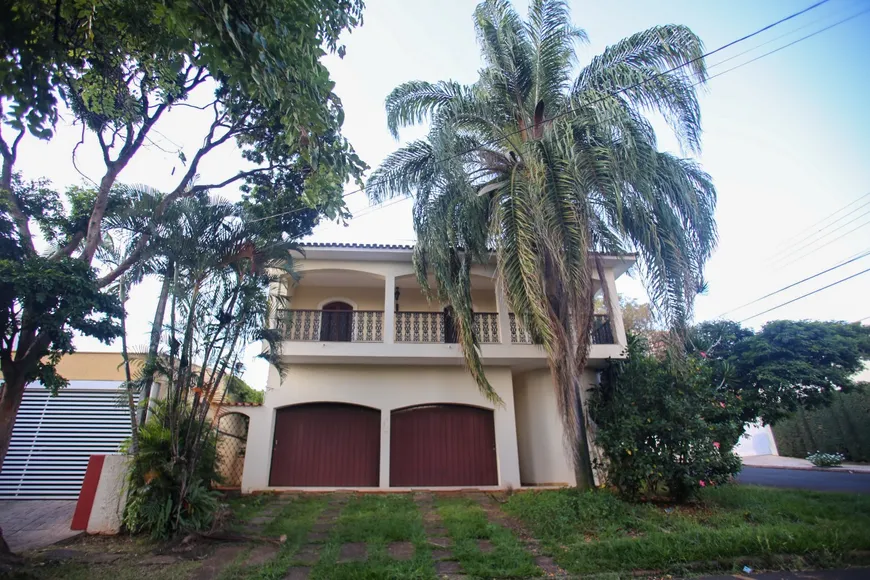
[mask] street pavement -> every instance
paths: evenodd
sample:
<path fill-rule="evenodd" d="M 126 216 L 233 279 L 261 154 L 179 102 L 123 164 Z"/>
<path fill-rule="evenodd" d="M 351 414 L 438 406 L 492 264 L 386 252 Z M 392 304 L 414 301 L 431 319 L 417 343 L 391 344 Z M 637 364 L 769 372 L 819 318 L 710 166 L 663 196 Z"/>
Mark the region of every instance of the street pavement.
<path fill-rule="evenodd" d="M 819 491 L 828 491 L 862 493 L 870 493 L 870 473 L 852 473 L 837 471 L 794 469 L 749 467 L 745 466 L 737 477 L 738 483 L 784 488 L 801 489 Z"/>
<path fill-rule="evenodd" d="M 77 501 L 69 500 L 38 501 L 34 500 L 25 501 L 11 500 L 1 500 L 0 505 L 0 527 L 3 531 L 3 536 L 12 551 L 17 552 L 40 548 L 74 536 L 80 533 L 69 529 Z"/>
<path fill-rule="evenodd" d="M 870 576 L 870 569 L 866 568 L 849 568 L 851 569 L 833 570 L 807 571 L 789 571 L 754 573 L 728 575 L 708 576 L 695 579 L 697 580 L 817 580 L 867 580 Z"/>

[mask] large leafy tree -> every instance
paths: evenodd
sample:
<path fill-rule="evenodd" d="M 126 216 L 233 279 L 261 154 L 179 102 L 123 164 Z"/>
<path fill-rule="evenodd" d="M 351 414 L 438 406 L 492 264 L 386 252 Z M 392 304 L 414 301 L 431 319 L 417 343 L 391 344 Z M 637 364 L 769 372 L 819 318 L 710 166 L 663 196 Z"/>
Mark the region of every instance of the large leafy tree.
<path fill-rule="evenodd" d="M 428 290 L 426 271 L 433 271 L 436 284 L 430 291 L 452 305 L 457 317 L 458 334 L 470 371 L 486 397 L 498 399 L 486 378 L 472 329 L 470 266 L 487 260 L 494 250 L 510 307 L 546 349 L 557 394 L 558 406 L 581 487 L 592 483 L 584 414 L 580 398 L 581 376 L 588 355 L 596 270 L 601 277 L 600 253 L 636 252 L 654 306 L 668 322 L 682 326 L 702 282 L 702 269 L 716 242 L 715 191 L 709 177 L 693 161 L 657 151 L 655 133 L 644 113 L 662 113 L 687 151 L 696 152 L 700 149 L 700 113 L 694 87 L 707 78 L 701 40 L 686 26 L 664 25 L 642 31 L 614 44 L 575 73 L 576 47 L 587 35 L 571 23 L 566 1 L 533 0 L 525 22 L 506 0 L 484 0 L 473 15 L 484 64 L 476 83 L 410 81 L 396 88 L 385 100 L 390 131 L 429 120 L 429 135 L 399 148 L 370 177 L 366 191 L 373 200 L 402 195 L 415 196 L 414 221 L 418 241 L 414 260 L 421 284 Z"/>
<path fill-rule="evenodd" d="M 252 203 L 257 203 L 259 191 L 272 191 L 273 207 L 299 206 L 299 191 L 304 189 L 305 205 L 334 218 L 343 212 L 342 189 L 346 180 L 359 177 L 364 167 L 340 132 L 344 113 L 321 57 L 329 50 L 344 54 L 338 36 L 361 23 L 361 0 L 256 0 L 242 3 L 232 0 L 13 0 L 0 6 L 0 194 L 11 228 L 6 234 L 8 246 L 20 254 L 19 263 L 70 264 L 91 278 L 94 292 L 113 283 L 149 256 L 149 248 L 171 206 L 186 198 L 232 185 L 249 184 Z M 28 132 L 37 138 L 51 138 L 59 110 L 65 106 L 82 128 L 82 138 L 97 143 L 104 166 L 92 190 L 78 196 L 64 228 L 56 232 L 46 253 L 31 229 L 37 221 L 31 208 L 45 205 L 23 198 L 13 183 L 20 144 Z M 112 213 L 113 196 L 124 170 L 172 110 L 211 115 L 195 149 L 177 151 L 180 169 L 175 185 L 164 193 L 139 229 L 122 262 L 94 272 L 96 254 L 105 233 L 104 218 Z M 3 359 L 4 382 L 0 394 L 0 463 L 7 451 L 15 415 L 26 384 L 53 349 L 54 338 L 66 331 L 63 316 L 46 316 L 45 301 L 28 301 L 24 295 L 7 296 L 14 320 L 8 324 Z M 241 152 L 240 165 L 210 182 L 197 178 L 203 160 L 215 150 L 235 144 Z M 12 284 L 12 291 L 28 287 Z"/>
<path fill-rule="evenodd" d="M 862 384 L 854 379 L 870 358 L 870 328 L 859 324 L 833 321 L 801 321 L 779 320 L 767 322 L 758 333 L 730 321 L 716 321 L 701 323 L 692 329 L 689 342 L 690 350 L 699 351 L 712 362 L 716 371 L 716 381 L 726 390 L 741 398 L 743 422 L 751 422 L 760 418 L 764 423 L 773 424 L 801 408 L 811 409 L 830 405 L 836 392 L 850 392 Z"/>

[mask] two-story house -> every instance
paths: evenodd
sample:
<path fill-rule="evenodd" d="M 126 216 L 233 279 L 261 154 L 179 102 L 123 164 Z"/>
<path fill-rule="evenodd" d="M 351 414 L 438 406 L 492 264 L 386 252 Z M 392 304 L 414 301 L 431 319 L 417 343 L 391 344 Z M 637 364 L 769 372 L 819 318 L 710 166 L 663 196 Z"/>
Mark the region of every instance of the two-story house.
<path fill-rule="evenodd" d="M 273 321 L 283 333 L 281 356 L 287 367 L 283 376 L 271 368 L 263 407 L 242 409 L 250 418 L 242 491 L 318 487 L 497 487 L 575 483 L 565 446 L 552 383 L 544 350 L 533 343 L 507 305 L 493 266 L 478 266 L 472 271 L 474 320 L 486 374 L 503 404 L 494 404 L 482 395 L 467 370 L 454 331 L 450 309 L 425 299 L 412 268 L 412 246 L 314 243 L 306 245 L 297 262 L 300 280 L 287 280 L 271 290 L 286 297 L 286 306 Z M 614 324 L 597 315 L 584 382 L 591 387 L 596 383 L 596 371 L 609 358 L 622 358 L 626 339 L 618 304 L 613 304 Z M 617 279 L 635 262 L 633 256 L 603 256 L 605 279 L 596 283 L 606 284 L 615 300 Z"/>

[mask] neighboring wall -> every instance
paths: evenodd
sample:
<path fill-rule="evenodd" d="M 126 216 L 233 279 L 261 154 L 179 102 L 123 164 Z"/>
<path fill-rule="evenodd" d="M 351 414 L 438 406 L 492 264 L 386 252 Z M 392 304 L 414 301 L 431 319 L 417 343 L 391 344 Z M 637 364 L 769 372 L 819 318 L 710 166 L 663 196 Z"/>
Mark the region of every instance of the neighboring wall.
<path fill-rule="evenodd" d="M 780 455 L 804 458 L 809 453 L 817 451 L 843 453 L 849 461 L 870 462 L 870 392 L 865 391 L 846 394 L 835 393 L 831 407 L 807 411 L 801 410 L 788 419 L 779 422 L 772 428 Z"/>

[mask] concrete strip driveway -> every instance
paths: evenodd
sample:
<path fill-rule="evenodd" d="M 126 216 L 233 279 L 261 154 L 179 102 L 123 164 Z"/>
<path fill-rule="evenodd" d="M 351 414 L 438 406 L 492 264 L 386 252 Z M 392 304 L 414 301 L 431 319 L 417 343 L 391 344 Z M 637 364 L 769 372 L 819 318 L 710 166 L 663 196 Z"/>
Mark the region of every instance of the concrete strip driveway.
<path fill-rule="evenodd" d="M 3 531 L 3 536 L 13 552 L 19 552 L 44 547 L 81 533 L 69 530 L 76 503 L 74 500 L 30 500 L 26 501 L 12 500 L 1 500 L 0 505 L 0 527 Z"/>
<path fill-rule="evenodd" d="M 740 483 L 785 488 L 825 491 L 860 493 L 870 493 L 870 473 L 854 473 L 831 471 L 775 468 L 744 467 L 736 479 Z"/>

